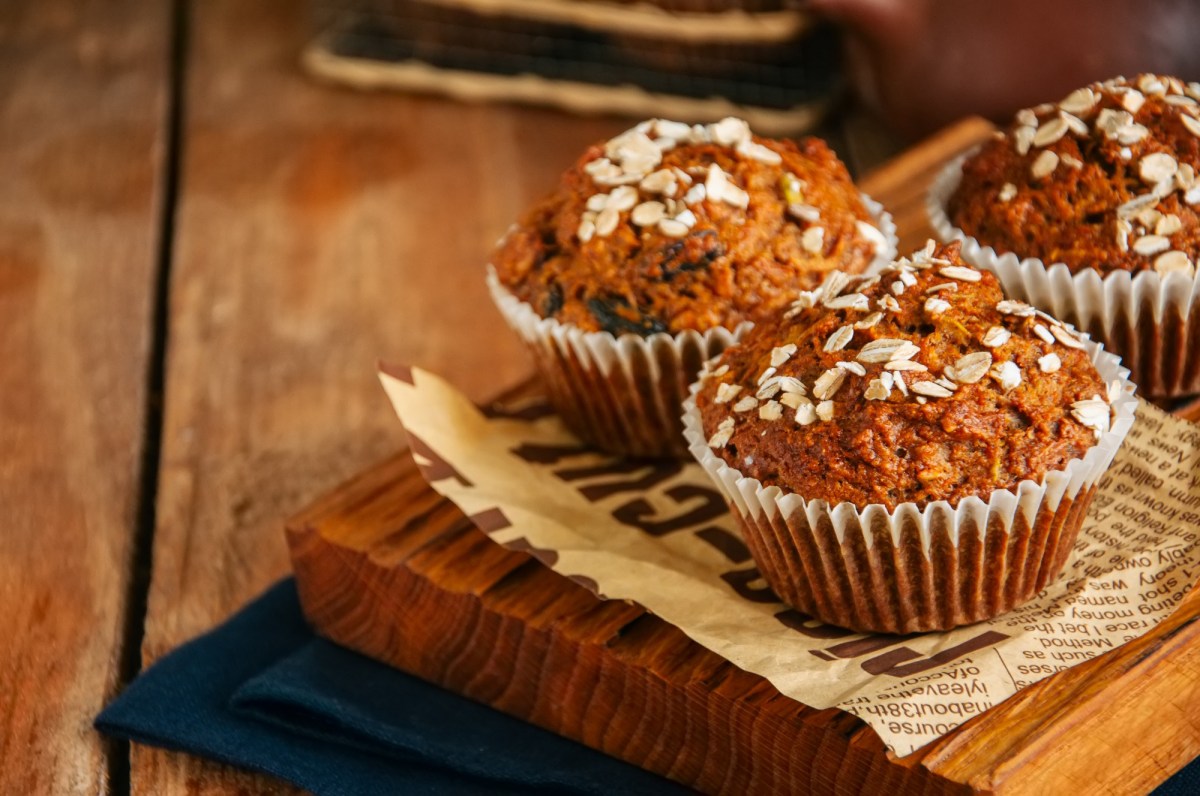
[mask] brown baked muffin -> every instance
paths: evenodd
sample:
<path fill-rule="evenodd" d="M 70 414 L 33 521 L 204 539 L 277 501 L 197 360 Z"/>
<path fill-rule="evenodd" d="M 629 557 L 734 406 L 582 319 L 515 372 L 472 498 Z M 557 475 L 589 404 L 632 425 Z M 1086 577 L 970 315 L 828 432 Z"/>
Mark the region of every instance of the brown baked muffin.
<path fill-rule="evenodd" d="M 762 319 L 791 303 L 797 290 L 814 288 L 835 267 L 852 274 L 866 270 L 885 243 L 844 166 L 824 142 L 810 137 L 797 143 L 752 137 L 744 121 L 729 118 L 715 126 L 693 128 L 674 122 L 648 122 L 602 145 L 593 146 L 565 173 L 557 191 L 533 207 L 501 243 L 491 261 L 503 285 L 542 314 L 585 330 L 646 335 L 722 326 L 733 331 L 741 322 Z"/>
<path fill-rule="evenodd" d="M 737 512 L 763 575 L 784 600 L 826 621 L 863 630 L 902 632 L 949 627 L 993 616 L 1032 596 L 1060 571 L 1073 544 L 1095 481 L 1120 443 L 1112 439 L 1114 403 L 1124 395 L 1114 357 L 1104 363 L 1111 386 L 1098 370 L 1095 349 L 1067 326 L 1022 302 L 1005 299 L 995 276 L 963 264 L 957 243 L 935 251 L 931 245 L 868 279 L 836 274 L 774 323 L 761 323 L 714 362 L 696 390 L 694 453 L 719 478 L 753 478 L 764 493 L 798 496 L 811 511 Z M 1014 512 L 1012 501 L 1034 499 L 1050 479 L 1088 461 L 1096 465 L 1086 488 L 1039 512 Z M 824 574 L 833 554 L 844 563 L 844 580 Z M 947 595 L 941 582 L 962 584 L 965 577 L 972 591 Z M 942 523 L 913 523 L 911 517 L 923 514 Z M 970 518 L 965 532 L 951 517 Z"/>
<path fill-rule="evenodd" d="M 1078 89 L 1059 102 L 1020 111 L 1011 125 L 958 166 L 951 166 L 935 186 L 930 203 L 931 219 L 941 239 L 964 238 L 964 259 L 998 273 L 1008 295 L 1036 305 L 1081 328 L 1123 357 L 1140 389 L 1153 396 L 1168 397 L 1200 392 L 1200 319 L 1200 303 L 1196 300 L 1200 243 L 1200 84 L 1145 73 L 1130 81 L 1120 78 Z"/>
<path fill-rule="evenodd" d="M 528 342 L 547 381 L 552 401 L 575 432 L 609 450 L 638 455 L 684 454 L 686 449 L 679 434 L 679 406 L 702 361 L 727 346 L 740 326 L 780 313 L 800 291 L 816 287 L 830 270 L 861 273 L 892 246 L 876 223 L 891 224 L 881 212 L 876 220 L 840 162 L 824 143 L 811 138 L 798 143 L 754 137 L 745 121 L 729 118 L 705 127 L 653 119 L 591 149 L 564 175 L 557 192 L 534 206 L 506 235 L 493 254 L 493 293 L 509 321 Z"/>
<path fill-rule="evenodd" d="M 949 217 L 957 227 L 1000 252 L 1012 252 L 1049 263 L 1064 262 L 1072 272 L 1089 268 L 1101 272 L 1155 270 L 1162 273 L 1178 270 L 1193 273 L 1200 250 L 1200 114 L 1200 84 L 1186 85 L 1174 78 L 1143 75 L 1132 81 L 1119 79 L 1079 89 L 1060 102 L 1020 111 L 1011 126 L 963 164 L 961 182 L 947 204 Z"/>

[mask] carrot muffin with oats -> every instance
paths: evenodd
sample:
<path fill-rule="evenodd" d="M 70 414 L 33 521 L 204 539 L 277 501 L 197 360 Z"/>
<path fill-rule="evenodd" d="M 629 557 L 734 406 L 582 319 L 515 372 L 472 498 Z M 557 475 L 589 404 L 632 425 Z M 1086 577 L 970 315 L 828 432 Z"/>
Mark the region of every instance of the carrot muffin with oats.
<path fill-rule="evenodd" d="M 784 310 L 800 291 L 815 288 L 831 270 L 860 273 L 892 249 L 890 219 L 856 190 L 843 164 L 823 142 L 808 137 L 799 143 L 754 137 L 745 121 L 729 118 L 707 126 L 649 120 L 586 152 L 563 176 L 557 190 L 528 211 L 500 242 L 491 260 L 493 294 L 510 324 L 522 334 L 536 356 L 556 406 L 577 433 L 609 450 L 640 455 L 680 454 L 686 451 L 679 436 L 678 407 L 701 362 L 731 342 L 739 329 Z"/>
<path fill-rule="evenodd" d="M 931 216 L 942 239 L 965 238 L 964 257 L 1001 275 L 1007 291 L 1082 327 L 1124 356 L 1135 381 L 1152 395 L 1168 396 L 1200 391 L 1200 357 L 1189 354 L 1200 340 L 1200 308 L 1192 297 L 1200 252 L 1200 83 L 1185 83 L 1173 77 L 1144 74 L 1130 80 L 1119 78 L 1082 87 L 1059 101 L 1020 111 L 1011 125 L 943 177 L 944 197 L 931 197 Z"/>
<path fill-rule="evenodd" d="M 1022 302 L 1005 298 L 994 275 L 965 265 L 956 243 L 937 250 L 930 246 L 868 278 L 834 273 L 818 291 L 803 295 L 778 321 L 759 325 L 712 363 L 696 387 L 688 421 L 693 453 L 726 490 L 763 575 L 785 601 L 826 621 L 862 630 L 905 632 L 949 627 L 992 617 L 1037 593 L 1065 564 L 1098 476 L 1108 464 L 1132 416 L 1131 397 L 1114 358 L 1078 336 L 1072 328 Z M 747 500 L 743 478 L 757 481 L 759 501 Z M 1078 491 L 1064 496 L 1059 488 L 1065 478 Z M 958 582 L 959 594 L 942 593 L 948 582 Z M 1041 503 L 1047 488 L 1063 497 Z M 778 511 L 762 511 L 762 502 L 775 503 Z"/>

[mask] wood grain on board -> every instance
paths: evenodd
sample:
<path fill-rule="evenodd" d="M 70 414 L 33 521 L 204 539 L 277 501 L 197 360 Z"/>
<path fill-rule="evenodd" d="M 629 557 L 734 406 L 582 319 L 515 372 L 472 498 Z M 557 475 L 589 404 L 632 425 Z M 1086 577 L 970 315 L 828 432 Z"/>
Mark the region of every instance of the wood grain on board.
<path fill-rule="evenodd" d="M 167 8 L 147 0 L 84 4 L 55 0 L 16 0 L 0 10 L 0 615 L 5 619 L 0 654 L 0 789 L 7 793 L 104 793 L 108 790 L 106 748 L 90 721 L 117 688 L 138 514 L 140 469 L 162 179 L 168 38 Z"/>
<path fill-rule="evenodd" d="M 1175 614 L 1142 638 L 1031 686 L 943 738 L 906 758 L 887 753 L 875 732 L 848 713 L 813 710 L 783 696 L 764 679 L 743 671 L 686 638 L 679 630 L 627 603 L 601 600 L 522 553 L 497 546 L 426 485 L 409 458 L 400 454 L 364 472 L 288 522 L 288 534 L 302 602 L 318 632 L 360 651 L 534 723 L 708 792 L 1028 793 L 1146 792 L 1200 752 L 1200 594 L 1195 588 Z M 862 181 L 863 189 L 895 211 L 905 247 L 919 245 L 928 234 L 919 200 L 938 165 L 991 132 L 986 122 L 968 120 L 892 161 Z"/>
<path fill-rule="evenodd" d="M 400 445 L 402 436 L 374 375 L 378 358 L 420 363 L 449 374 L 475 398 L 490 397 L 528 376 L 530 364 L 487 297 L 480 260 L 522 207 L 553 186 L 559 172 L 589 143 L 627 127 L 624 120 L 574 118 L 547 111 L 466 105 L 387 93 L 368 94 L 321 86 L 302 74 L 297 58 L 311 31 L 303 3 L 214 0 L 191 4 L 183 106 L 181 181 L 171 282 L 165 413 L 153 565 L 143 656 L 146 665 L 225 618 L 288 570 L 287 549 L 279 534 L 280 518 Z M 267 788 L 266 780 L 182 755 L 135 745 L 131 769 L 135 793 L 216 793 Z"/>

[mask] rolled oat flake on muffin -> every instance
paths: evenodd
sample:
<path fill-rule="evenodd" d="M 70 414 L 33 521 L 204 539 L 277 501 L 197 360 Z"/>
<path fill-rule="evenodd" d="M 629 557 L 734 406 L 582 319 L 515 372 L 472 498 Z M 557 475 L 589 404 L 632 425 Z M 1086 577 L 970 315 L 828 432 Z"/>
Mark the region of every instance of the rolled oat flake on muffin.
<path fill-rule="evenodd" d="M 861 630 L 904 632 L 952 627 L 998 614 L 1033 596 L 1062 568 L 1082 520 L 1093 482 L 1108 464 L 1132 418 L 1132 389 L 1113 357 L 1050 315 L 1004 297 L 996 277 L 961 262 L 957 243 L 934 250 L 929 247 L 892 263 L 875 279 L 838 280 L 839 292 L 863 295 L 872 308 L 880 296 L 890 295 L 897 304 L 868 329 L 854 326 L 865 310 L 817 301 L 788 318 L 758 325 L 718 359 L 722 375 L 706 374 L 693 389 L 694 401 L 685 420 L 692 452 L 725 490 L 765 578 L 785 601 L 823 620 Z M 812 385 L 810 403 L 826 403 L 823 411 L 735 414 L 721 398 L 732 390 L 750 390 L 768 368 L 772 378 L 790 378 Z M 937 585 L 947 578 L 979 578 L 984 601 L 963 601 L 960 592 Z M 931 312 L 924 294 L 950 276 L 958 288 L 935 292 L 948 306 Z M 777 512 L 756 510 L 742 479 L 752 479 L 762 499 L 778 504 Z M 843 578 L 813 575 L 833 560 L 844 560 Z M 913 284 L 897 297 L 886 287 L 903 277 Z M 787 360 L 773 366 L 771 351 L 793 349 Z M 979 544 L 981 530 L 1005 542 Z M 902 578 L 885 570 L 900 565 L 909 568 Z M 1024 540 L 1052 538 L 1031 548 Z"/>

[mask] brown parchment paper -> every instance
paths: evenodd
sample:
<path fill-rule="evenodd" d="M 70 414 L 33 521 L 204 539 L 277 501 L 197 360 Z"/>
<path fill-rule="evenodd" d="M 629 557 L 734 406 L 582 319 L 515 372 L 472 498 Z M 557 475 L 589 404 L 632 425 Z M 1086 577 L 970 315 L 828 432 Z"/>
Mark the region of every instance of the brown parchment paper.
<path fill-rule="evenodd" d="M 632 463 L 585 448 L 540 401 L 485 413 L 435 375 L 417 369 L 389 368 L 380 377 L 410 439 L 415 460 L 434 489 L 457 505 L 499 544 L 531 551 L 544 563 L 607 598 L 633 600 L 741 668 L 767 678 L 784 694 L 815 708 L 839 707 L 864 719 L 898 755 L 909 754 L 1036 681 L 1141 636 L 1172 612 L 1196 581 L 1200 557 L 1200 428 L 1143 403 L 1121 451 L 1099 487 L 1064 576 L 1029 604 L 994 620 L 949 631 L 904 637 L 862 634 L 824 625 L 778 602 L 758 573 L 720 495 L 696 463 Z"/>

